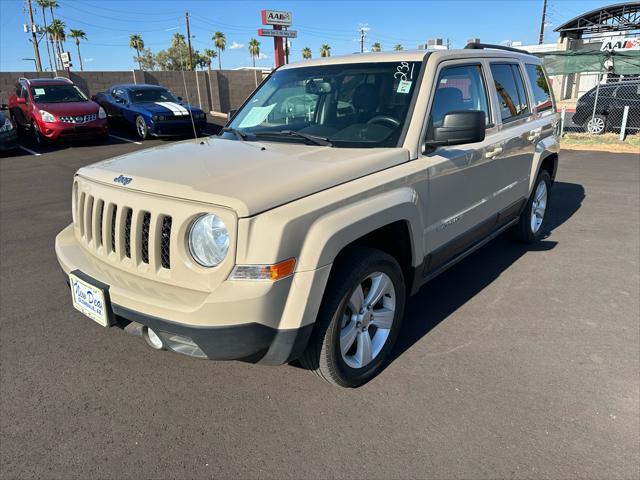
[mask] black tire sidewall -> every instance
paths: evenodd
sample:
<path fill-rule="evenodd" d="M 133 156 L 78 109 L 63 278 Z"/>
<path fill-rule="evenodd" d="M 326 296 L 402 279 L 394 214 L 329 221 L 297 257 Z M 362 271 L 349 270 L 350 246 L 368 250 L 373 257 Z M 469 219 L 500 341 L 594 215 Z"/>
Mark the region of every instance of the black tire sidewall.
<path fill-rule="evenodd" d="M 523 239 L 530 242 L 536 241 L 543 237 L 546 233 L 546 228 L 548 221 L 551 193 L 551 179 L 549 173 L 545 170 L 541 170 L 537 177 L 529 199 L 527 202 L 520 221 L 521 230 L 524 238 Z M 547 199 L 543 221 L 538 230 L 534 233 L 531 228 L 531 218 L 533 201 L 540 182 L 545 182 L 547 190 Z"/>
<path fill-rule="evenodd" d="M 149 135 L 148 132 L 148 127 L 145 122 L 143 117 L 139 116 L 138 115 L 135 119 L 135 127 L 136 133 L 139 138 L 143 140 L 147 139 Z M 144 135 L 141 134 L 138 128 L 138 123 L 140 119 L 144 125 Z"/>
<path fill-rule="evenodd" d="M 329 281 L 335 282 L 330 297 L 333 301 L 321 310 L 321 314 L 330 317 L 322 344 L 320 362 L 321 369 L 327 369 L 332 372 L 332 380 L 341 386 L 354 387 L 364 384 L 376 375 L 384 366 L 396 342 L 401 326 L 404 310 L 406 295 L 406 290 L 403 273 L 396 260 L 386 253 L 373 249 L 366 249 L 370 255 L 358 255 L 349 262 L 349 269 L 340 269 Z M 339 337 L 341 326 L 341 315 L 355 287 L 372 272 L 381 272 L 388 275 L 394 286 L 396 298 L 396 308 L 394 322 L 390 333 L 383 348 L 376 358 L 368 365 L 359 369 L 350 368 L 344 360 L 340 352 Z"/>

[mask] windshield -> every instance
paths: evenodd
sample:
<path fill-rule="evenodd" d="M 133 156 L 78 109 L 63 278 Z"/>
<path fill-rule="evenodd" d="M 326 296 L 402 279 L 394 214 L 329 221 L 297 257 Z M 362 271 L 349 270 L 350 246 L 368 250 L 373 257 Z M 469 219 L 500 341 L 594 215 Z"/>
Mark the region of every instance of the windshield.
<path fill-rule="evenodd" d="M 130 95 L 133 103 L 154 102 L 162 102 L 164 101 L 175 102 L 179 101 L 174 97 L 172 93 L 165 89 L 157 88 L 159 89 L 147 89 L 131 90 Z"/>
<path fill-rule="evenodd" d="M 328 65 L 278 70 L 259 88 L 235 117 L 229 126 L 250 141 L 255 134 L 263 140 L 306 142 L 301 135 L 282 135 L 283 131 L 299 133 L 324 138 L 336 147 L 389 147 L 396 146 L 404 125 L 420 68 L 420 62 L 386 62 Z M 225 133 L 226 138 L 239 138 L 231 133 Z"/>
<path fill-rule="evenodd" d="M 35 86 L 31 87 L 31 92 L 35 103 L 58 103 L 79 102 L 88 101 L 87 97 L 74 85 L 43 85 L 41 86 Z"/>

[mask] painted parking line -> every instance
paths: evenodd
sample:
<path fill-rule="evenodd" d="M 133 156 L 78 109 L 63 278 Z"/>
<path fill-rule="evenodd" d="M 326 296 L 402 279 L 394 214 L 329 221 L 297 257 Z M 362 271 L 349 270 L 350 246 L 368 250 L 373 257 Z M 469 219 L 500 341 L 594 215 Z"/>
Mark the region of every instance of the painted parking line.
<path fill-rule="evenodd" d="M 33 155 L 37 156 L 41 156 L 41 154 L 30 149 L 21 145 L 18 145 L 18 146 L 20 149 L 25 151 Z"/>
<path fill-rule="evenodd" d="M 109 136 L 122 141 L 133 143 L 138 145 L 142 145 L 142 143 L 137 141 L 132 140 L 122 137 L 111 134 L 109 134 Z"/>

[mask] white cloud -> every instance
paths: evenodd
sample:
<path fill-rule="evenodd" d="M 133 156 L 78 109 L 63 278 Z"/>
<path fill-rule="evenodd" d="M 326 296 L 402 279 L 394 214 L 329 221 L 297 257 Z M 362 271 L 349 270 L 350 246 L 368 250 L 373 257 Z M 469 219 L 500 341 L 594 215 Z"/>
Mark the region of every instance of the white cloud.
<path fill-rule="evenodd" d="M 261 52 L 260 52 L 258 56 L 259 61 L 260 60 L 264 59 L 268 59 L 269 57 L 269 56 Z"/>
<path fill-rule="evenodd" d="M 230 47 L 228 47 L 232 50 L 240 49 L 244 47 L 244 44 L 243 44 L 233 41 Z"/>

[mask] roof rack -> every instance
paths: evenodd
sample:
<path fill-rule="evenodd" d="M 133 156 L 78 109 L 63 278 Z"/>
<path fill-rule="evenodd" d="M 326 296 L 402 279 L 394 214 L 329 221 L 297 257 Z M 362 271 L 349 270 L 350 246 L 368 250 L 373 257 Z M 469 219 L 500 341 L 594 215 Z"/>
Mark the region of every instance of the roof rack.
<path fill-rule="evenodd" d="M 24 77 L 19 77 L 17 82 L 24 81 L 29 85 L 31 84 L 30 80 L 28 78 Z"/>
<path fill-rule="evenodd" d="M 73 84 L 73 83 L 69 78 L 61 76 L 57 76 L 52 79 L 57 80 L 62 80 L 67 82 L 71 84 Z"/>
<path fill-rule="evenodd" d="M 470 42 L 463 48 L 468 49 L 494 49 L 507 51 L 526 54 L 530 54 L 528 51 L 511 47 L 501 45 L 489 44 L 478 43 L 474 42 Z"/>

